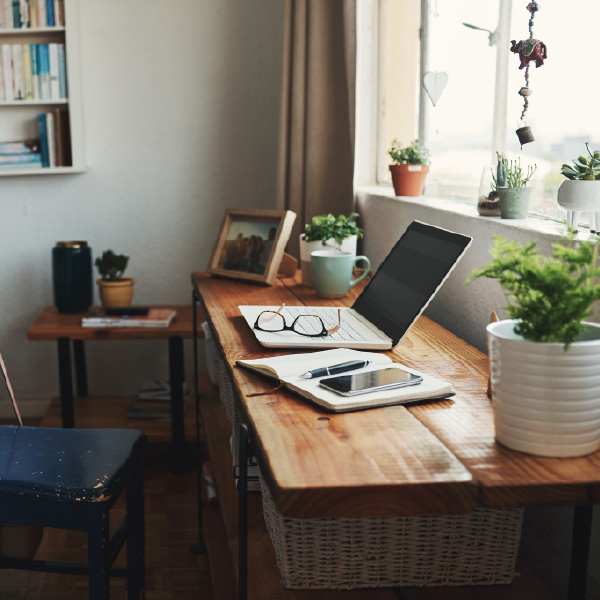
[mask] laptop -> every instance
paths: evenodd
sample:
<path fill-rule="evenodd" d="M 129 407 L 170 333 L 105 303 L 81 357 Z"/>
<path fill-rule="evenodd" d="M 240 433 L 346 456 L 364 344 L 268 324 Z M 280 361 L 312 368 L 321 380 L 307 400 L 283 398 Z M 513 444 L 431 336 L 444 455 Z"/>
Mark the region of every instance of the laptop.
<path fill-rule="evenodd" d="M 280 348 L 349 348 L 373 350 L 386 350 L 396 346 L 425 309 L 471 244 L 471 237 L 418 221 L 413 221 L 382 263 L 375 274 L 351 307 L 341 307 L 341 328 L 331 335 L 320 337 L 307 337 L 290 331 L 270 332 L 254 329 L 254 325 L 259 314 L 265 310 L 278 310 L 279 306 L 242 305 L 238 308 L 259 342 L 265 347 Z M 338 324 L 338 307 L 290 306 L 286 305 L 281 312 L 289 324 L 299 315 L 320 315 L 327 329 Z"/>

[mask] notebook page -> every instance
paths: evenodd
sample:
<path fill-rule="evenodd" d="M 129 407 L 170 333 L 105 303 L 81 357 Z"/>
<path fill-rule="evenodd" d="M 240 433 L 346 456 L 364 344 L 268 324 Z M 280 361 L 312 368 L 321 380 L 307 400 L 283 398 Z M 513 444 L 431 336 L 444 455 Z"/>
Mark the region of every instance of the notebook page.
<path fill-rule="evenodd" d="M 327 367 L 354 360 L 362 360 L 371 361 L 375 364 L 379 365 L 391 363 L 393 361 L 384 354 L 373 352 L 365 352 L 342 348 L 306 353 L 289 354 L 260 359 L 236 361 L 240 365 L 261 369 L 267 369 L 275 374 L 279 380 L 291 380 L 297 378 L 308 371 L 323 367 Z"/>

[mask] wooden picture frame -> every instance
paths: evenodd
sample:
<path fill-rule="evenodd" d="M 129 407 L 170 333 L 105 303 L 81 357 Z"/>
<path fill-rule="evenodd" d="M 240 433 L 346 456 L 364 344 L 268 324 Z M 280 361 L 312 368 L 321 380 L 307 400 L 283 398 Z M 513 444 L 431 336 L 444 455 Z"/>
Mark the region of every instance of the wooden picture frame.
<path fill-rule="evenodd" d="M 277 277 L 277 273 L 296 215 L 293 211 L 262 210 L 254 209 L 236 209 L 228 208 L 226 212 L 211 257 L 208 270 L 210 274 L 220 276 L 251 281 L 271 286 Z"/>

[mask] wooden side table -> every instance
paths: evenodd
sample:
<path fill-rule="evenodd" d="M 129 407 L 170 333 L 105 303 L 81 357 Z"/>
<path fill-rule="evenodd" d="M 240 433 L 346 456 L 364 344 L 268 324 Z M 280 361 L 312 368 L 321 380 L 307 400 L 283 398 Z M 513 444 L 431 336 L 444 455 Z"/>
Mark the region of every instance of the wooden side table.
<path fill-rule="evenodd" d="M 194 335 L 194 321 L 191 307 L 187 305 L 172 305 L 163 307 L 176 309 L 176 317 L 168 328 L 128 328 L 124 327 L 110 328 L 90 328 L 81 326 L 82 314 L 60 314 L 55 307 L 45 307 L 28 331 L 28 339 L 34 341 L 56 341 L 58 349 L 59 379 L 62 423 L 63 427 L 75 427 L 73 383 L 71 348 L 72 343 L 77 395 L 81 397 L 88 397 L 87 375 L 84 342 L 91 340 L 167 340 L 169 347 L 169 373 L 171 388 L 171 433 L 176 472 L 182 472 L 186 469 L 184 423 L 184 399 L 183 386 L 184 382 L 183 339 L 192 339 Z M 203 338 L 203 330 L 197 327 L 197 335 Z"/>

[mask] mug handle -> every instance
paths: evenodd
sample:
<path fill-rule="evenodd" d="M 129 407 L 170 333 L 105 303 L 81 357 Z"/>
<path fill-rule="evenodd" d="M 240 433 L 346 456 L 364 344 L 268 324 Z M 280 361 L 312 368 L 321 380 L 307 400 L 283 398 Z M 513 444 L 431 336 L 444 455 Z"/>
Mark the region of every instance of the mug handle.
<path fill-rule="evenodd" d="M 366 267 L 362 275 L 355 279 L 350 281 L 350 288 L 351 288 L 367 276 L 370 270 L 370 261 L 365 255 L 360 255 L 355 257 L 353 265 L 353 269 L 358 261 L 362 260 L 366 262 Z"/>

